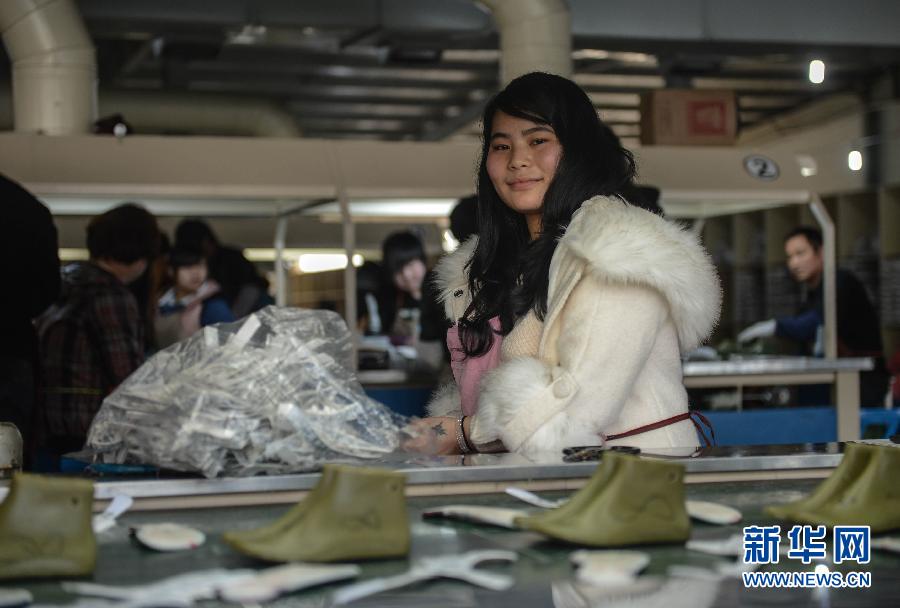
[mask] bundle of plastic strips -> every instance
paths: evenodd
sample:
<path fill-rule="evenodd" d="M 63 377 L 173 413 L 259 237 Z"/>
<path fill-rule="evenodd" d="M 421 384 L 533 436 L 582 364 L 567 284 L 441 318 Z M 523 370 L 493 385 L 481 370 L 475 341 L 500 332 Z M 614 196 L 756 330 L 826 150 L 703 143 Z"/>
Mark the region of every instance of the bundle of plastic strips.
<path fill-rule="evenodd" d="M 271 306 L 237 322 L 206 327 L 192 337 L 155 354 L 105 399 L 90 429 L 87 443 L 99 462 L 126 464 L 141 463 L 179 471 L 200 472 L 206 477 L 288 473 L 316 469 L 324 462 L 378 458 L 396 450 L 405 420 L 365 394 L 352 369 L 352 337 L 341 317 L 330 311 L 281 308 Z"/>

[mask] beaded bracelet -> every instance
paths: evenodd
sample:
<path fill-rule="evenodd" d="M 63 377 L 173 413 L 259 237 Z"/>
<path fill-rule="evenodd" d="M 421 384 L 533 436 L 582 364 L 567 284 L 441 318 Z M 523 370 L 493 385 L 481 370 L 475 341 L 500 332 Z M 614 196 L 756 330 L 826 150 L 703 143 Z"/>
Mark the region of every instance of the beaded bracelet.
<path fill-rule="evenodd" d="M 473 450 L 468 443 L 465 437 L 464 428 L 464 421 L 466 417 L 465 414 L 457 419 L 456 432 L 456 438 L 461 454 L 468 454 L 473 452 Z"/>

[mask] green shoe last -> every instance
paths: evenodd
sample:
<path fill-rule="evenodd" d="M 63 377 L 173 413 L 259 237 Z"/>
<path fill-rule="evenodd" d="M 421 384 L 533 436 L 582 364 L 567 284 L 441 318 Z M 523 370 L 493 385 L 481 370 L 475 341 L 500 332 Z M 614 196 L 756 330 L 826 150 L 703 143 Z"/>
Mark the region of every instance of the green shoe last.
<path fill-rule="evenodd" d="M 797 501 L 781 505 L 773 505 L 765 508 L 764 512 L 771 516 L 782 520 L 800 522 L 799 518 L 801 513 L 815 512 L 830 503 L 838 501 L 841 497 L 860 477 L 876 453 L 877 447 L 868 445 L 852 443 L 846 443 L 844 449 L 844 454 L 839 464 L 827 479 L 818 485 L 810 495 Z"/>
<path fill-rule="evenodd" d="M 93 484 L 89 481 L 28 474 L 15 474 L 12 480 L 7 498 L 0 505 L 0 579 L 82 576 L 91 574 L 95 568 L 97 548 L 92 526 Z"/>
<path fill-rule="evenodd" d="M 256 558 L 274 562 L 291 561 L 327 562 L 404 556 L 409 552 L 410 533 L 404 493 L 405 475 L 387 470 L 339 465 L 325 465 L 319 482 L 306 498 L 273 523 L 257 530 L 225 533 L 222 538 L 231 546 L 241 552 Z"/>
<path fill-rule="evenodd" d="M 817 507 L 796 511 L 794 515 L 797 522 L 815 525 L 825 525 L 831 527 L 838 525 L 869 525 L 873 534 L 900 528 L 900 448 L 885 446 L 864 446 L 873 450 L 867 466 L 846 491 L 833 500 Z"/>
<path fill-rule="evenodd" d="M 537 531 L 552 538 L 575 544 L 602 547 L 683 542 L 690 536 L 690 521 L 686 511 L 683 481 L 684 469 L 682 465 L 610 452 L 603 454 L 603 463 L 587 486 L 574 495 L 568 503 L 557 509 L 531 517 L 517 519 L 516 523 L 526 529 Z"/>

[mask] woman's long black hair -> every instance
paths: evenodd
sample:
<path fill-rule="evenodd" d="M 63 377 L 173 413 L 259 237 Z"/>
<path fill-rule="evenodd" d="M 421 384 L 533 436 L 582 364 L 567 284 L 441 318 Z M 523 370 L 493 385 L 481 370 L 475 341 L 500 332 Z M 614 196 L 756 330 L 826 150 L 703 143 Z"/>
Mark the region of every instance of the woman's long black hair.
<path fill-rule="evenodd" d="M 460 322 L 460 336 L 466 356 L 480 356 L 490 348 L 494 336 L 488 320 L 499 315 L 503 336 L 510 332 L 518 318 L 533 309 L 541 320 L 546 313 L 550 263 L 558 241 L 568 226 L 574 213 L 584 201 L 594 196 L 616 194 L 635 177 L 635 165 L 631 153 L 624 149 L 611 129 L 601 122 L 591 101 L 577 85 L 566 78 L 545 73 L 533 72 L 516 78 L 487 104 L 483 117 L 482 148 L 478 176 L 478 209 L 479 240 L 473 256 L 468 265 L 468 280 L 473 299 Z M 525 217 L 507 206 L 498 196 L 486 171 L 494 115 L 499 112 L 552 127 L 562 147 L 562 155 L 554 177 L 545 194 L 542 211 L 542 231 L 535 241 L 531 241 Z"/>

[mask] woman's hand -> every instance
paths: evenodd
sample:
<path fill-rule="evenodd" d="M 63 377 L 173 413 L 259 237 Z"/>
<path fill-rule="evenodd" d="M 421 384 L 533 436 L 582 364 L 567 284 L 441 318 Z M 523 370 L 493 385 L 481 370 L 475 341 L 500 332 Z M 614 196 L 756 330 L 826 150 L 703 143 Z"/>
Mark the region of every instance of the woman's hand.
<path fill-rule="evenodd" d="M 457 419 L 452 417 L 429 417 L 415 420 L 404 430 L 412 437 L 403 443 L 403 449 L 407 451 L 436 455 L 442 455 L 459 454 L 459 449 L 456 436 L 457 428 Z"/>

